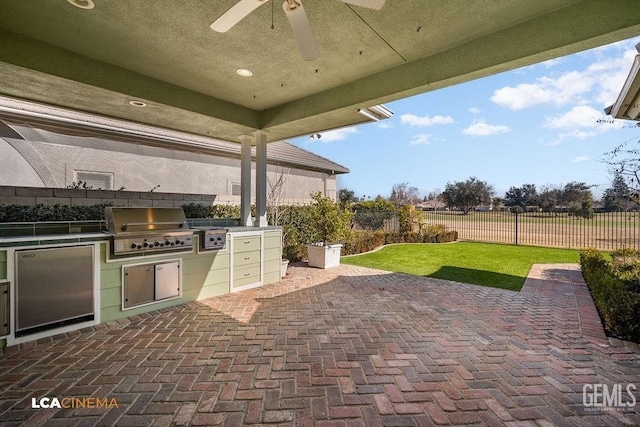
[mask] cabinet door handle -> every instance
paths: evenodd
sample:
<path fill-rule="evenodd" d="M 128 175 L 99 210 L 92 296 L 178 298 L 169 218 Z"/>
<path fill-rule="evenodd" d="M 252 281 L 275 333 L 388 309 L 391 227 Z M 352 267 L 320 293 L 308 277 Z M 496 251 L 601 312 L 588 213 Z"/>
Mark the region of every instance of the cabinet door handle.
<path fill-rule="evenodd" d="M 244 244 L 249 244 L 252 242 L 250 241 L 244 241 Z"/>
<path fill-rule="evenodd" d="M 247 277 L 251 275 L 250 273 L 246 273 L 245 272 L 244 277 Z"/>
<path fill-rule="evenodd" d="M 252 258 L 250 257 L 244 257 L 244 260 L 249 260 Z"/>

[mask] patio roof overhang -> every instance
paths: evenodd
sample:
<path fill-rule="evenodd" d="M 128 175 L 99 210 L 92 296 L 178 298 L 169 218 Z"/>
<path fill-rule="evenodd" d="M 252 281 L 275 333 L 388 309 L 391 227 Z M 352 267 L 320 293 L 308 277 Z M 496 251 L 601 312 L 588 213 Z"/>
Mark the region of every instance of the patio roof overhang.
<path fill-rule="evenodd" d="M 238 0 L 158 2 L 92 0 L 96 7 L 89 10 L 72 6 L 87 0 L 0 0 L 0 94 L 239 143 L 241 136 L 264 130 L 268 142 L 366 122 L 357 110 L 620 40 L 640 34 L 640 8 L 635 0 L 600 1 L 596 0 L 497 1 L 493 0 L 388 0 L 382 10 L 374 11 L 332 0 L 307 0 L 304 4 L 321 56 L 313 61 L 303 61 L 279 2 L 260 7 L 226 33 L 213 32 L 209 26 Z M 240 77 L 236 71 L 241 68 L 251 69 L 253 77 Z"/>
<path fill-rule="evenodd" d="M 304 0 L 305 7 L 319 51 L 319 58 L 306 62 L 301 56 L 286 17 L 275 0 L 257 9 L 226 33 L 216 33 L 209 26 L 239 0 L 146 2 L 135 0 L 0 0 L 0 95 L 241 143 L 242 224 L 250 225 L 251 146 L 256 145 L 256 226 L 266 226 L 266 143 L 370 121 L 360 112 L 384 103 L 621 40 L 640 34 L 640 9 L 636 0 L 603 1 L 599 0 L 388 0 L 382 10 L 375 11 L 333 0 Z"/>

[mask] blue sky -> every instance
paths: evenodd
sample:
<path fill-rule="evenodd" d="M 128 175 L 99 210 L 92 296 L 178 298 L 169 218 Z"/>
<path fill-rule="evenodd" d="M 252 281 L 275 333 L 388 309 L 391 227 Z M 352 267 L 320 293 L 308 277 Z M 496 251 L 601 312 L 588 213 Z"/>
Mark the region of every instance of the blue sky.
<path fill-rule="evenodd" d="M 339 178 L 339 187 L 354 190 L 358 196 L 389 196 L 393 183 L 407 182 L 418 188 L 423 196 L 434 190 L 443 190 L 447 182 L 462 181 L 474 175 L 494 186 L 497 196 L 503 197 L 508 187 L 531 183 L 538 185 L 562 185 L 572 181 L 582 181 L 593 186 L 594 195 L 599 198 L 602 191 L 610 186 L 611 178 L 607 165 L 602 162 L 606 153 L 623 142 L 640 136 L 640 127 L 634 127 L 632 122 L 599 123 L 598 119 L 607 119 L 602 109 L 614 103 L 637 53 L 634 47 L 640 41 L 638 37 L 628 40 L 386 104 L 396 114 L 388 120 L 325 132 L 319 140 L 303 137 L 292 139 L 291 143 L 348 167 L 352 172 Z"/>

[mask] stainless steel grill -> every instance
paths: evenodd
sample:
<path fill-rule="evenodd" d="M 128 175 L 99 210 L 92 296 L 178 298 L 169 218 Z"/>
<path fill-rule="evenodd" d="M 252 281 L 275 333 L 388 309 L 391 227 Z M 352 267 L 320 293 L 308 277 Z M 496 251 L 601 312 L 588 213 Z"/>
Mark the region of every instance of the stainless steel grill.
<path fill-rule="evenodd" d="M 226 238 L 228 230 L 223 227 L 195 227 L 195 229 L 199 231 L 200 250 L 222 250 L 226 248 Z"/>
<path fill-rule="evenodd" d="M 142 208 L 106 207 L 105 214 L 107 232 L 113 236 L 112 252 L 113 256 L 128 256 L 132 254 L 146 255 L 155 253 L 193 251 L 193 231 L 189 229 L 184 212 L 182 208 Z"/>

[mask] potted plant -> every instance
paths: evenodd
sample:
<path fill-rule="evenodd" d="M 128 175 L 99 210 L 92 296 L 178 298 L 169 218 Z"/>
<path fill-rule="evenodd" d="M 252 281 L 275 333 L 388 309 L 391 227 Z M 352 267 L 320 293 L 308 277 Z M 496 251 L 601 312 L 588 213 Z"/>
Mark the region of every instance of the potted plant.
<path fill-rule="evenodd" d="M 314 202 L 313 209 L 311 215 L 311 226 L 319 241 L 307 246 L 308 264 L 311 267 L 322 268 L 328 268 L 340 265 L 340 254 L 342 245 L 339 241 L 345 238 L 350 229 L 350 224 L 354 214 L 347 209 L 341 210 L 339 205 L 333 199 L 323 196 L 318 192 L 312 195 Z"/>

